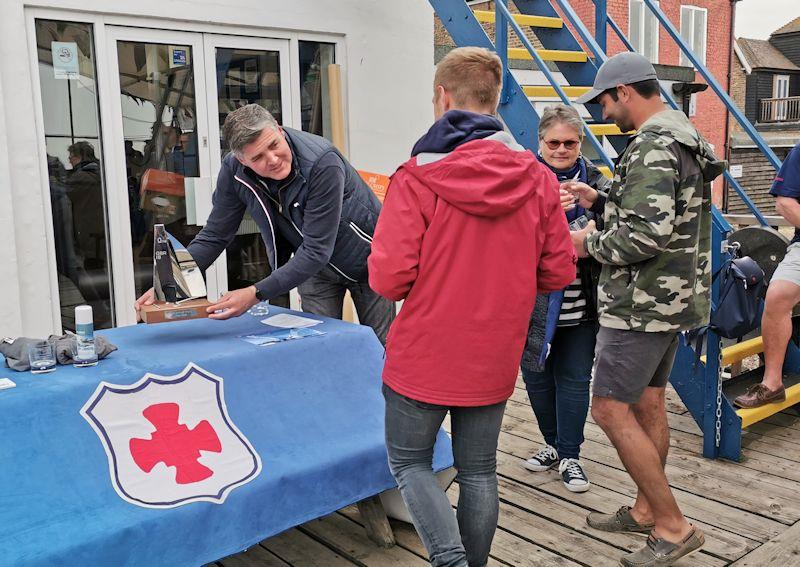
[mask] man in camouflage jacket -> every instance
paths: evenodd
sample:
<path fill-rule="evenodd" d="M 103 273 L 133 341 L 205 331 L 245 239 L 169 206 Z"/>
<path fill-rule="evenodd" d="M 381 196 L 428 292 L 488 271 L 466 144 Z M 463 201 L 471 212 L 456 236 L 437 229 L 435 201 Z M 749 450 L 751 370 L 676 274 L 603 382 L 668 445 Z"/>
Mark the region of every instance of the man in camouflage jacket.
<path fill-rule="evenodd" d="M 603 264 L 598 293 L 600 330 L 596 342 L 592 415 L 611 440 L 639 490 L 633 507 L 624 506 L 614 514 L 591 513 L 587 520 L 592 527 L 609 531 L 653 532 L 643 548 L 622 558 L 622 565 L 668 565 L 703 546 L 703 533 L 686 521 L 676 503 L 663 470 L 670 442 L 665 406 L 665 389 L 678 345 L 678 333 L 708 324 L 710 314 L 711 214 L 711 181 L 723 171 L 726 163 L 716 160 L 710 147 L 682 112 L 667 110 L 661 99 L 654 68 L 641 54 L 623 53 L 609 59 L 598 71 L 594 88 L 577 102 L 599 102 L 605 119 L 612 119 L 623 131 L 638 130 L 619 159 L 605 206 L 603 231 L 596 231 L 593 226 L 572 234 L 578 255 L 590 255 Z"/>

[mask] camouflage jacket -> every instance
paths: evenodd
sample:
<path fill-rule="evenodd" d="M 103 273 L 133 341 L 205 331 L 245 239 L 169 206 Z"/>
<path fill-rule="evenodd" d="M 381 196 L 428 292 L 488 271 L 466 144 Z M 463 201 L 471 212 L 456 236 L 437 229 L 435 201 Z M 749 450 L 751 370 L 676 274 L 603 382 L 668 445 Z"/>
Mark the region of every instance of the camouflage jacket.
<path fill-rule="evenodd" d="M 643 124 L 619 160 L 604 211 L 605 229 L 587 236 L 586 247 L 589 254 L 603 264 L 598 290 L 599 318 L 601 326 L 618 329 L 654 332 L 689 330 L 708 324 L 710 314 L 711 214 L 711 181 L 723 172 L 726 164 L 716 159 L 710 147 L 682 112 L 666 110 L 655 114 Z"/>

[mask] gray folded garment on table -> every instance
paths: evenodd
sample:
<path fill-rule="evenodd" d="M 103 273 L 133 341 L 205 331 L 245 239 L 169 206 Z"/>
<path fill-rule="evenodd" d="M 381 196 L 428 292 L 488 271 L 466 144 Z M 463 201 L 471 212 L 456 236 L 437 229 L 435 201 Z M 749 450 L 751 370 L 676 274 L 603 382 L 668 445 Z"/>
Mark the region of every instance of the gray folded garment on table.
<path fill-rule="evenodd" d="M 53 345 L 57 362 L 64 365 L 73 363 L 77 344 L 77 337 L 73 334 L 52 335 L 46 340 L 24 337 L 20 337 L 15 339 L 7 338 L 0 340 L 0 353 L 5 357 L 6 365 L 10 368 L 17 371 L 26 371 L 30 370 L 28 351 L 31 346 L 35 346 L 43 342 L 48 342 Z M 94 340 L 96 353 L 99 359 L 105 358 L 109 354 L 118 348 L 102 336 L 95 335 Z"/>

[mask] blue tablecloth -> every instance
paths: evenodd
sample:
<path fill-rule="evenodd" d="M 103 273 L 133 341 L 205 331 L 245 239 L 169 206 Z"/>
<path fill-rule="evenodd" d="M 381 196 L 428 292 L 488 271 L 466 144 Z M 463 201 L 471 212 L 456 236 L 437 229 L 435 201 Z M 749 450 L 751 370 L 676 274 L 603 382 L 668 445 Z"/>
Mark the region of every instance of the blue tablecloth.
<path fill-rule="evenodd" d="M 14 379 L 18 387 L 0 392 L 0 565 L 200 565 L 242 550 L 265 538 L 395 486 L 387 465 L 383 428 L 384 405 L 380 390 L 383 350 L 371 329 L 328 319 L 313 328 L 326 335 L 261 347 L 243 342 L 240 335 L 269 330 L 250 314 L 227 321 L 200 320 L 122 328 L 101 332 L 120 349 L 91 369 L 61 366 L 52 374 L 16 373 L 3 366 L 0 375 Z M 125 487 L 115 489 L 116 462 L 107 455 L 101 420 L 92 425 L 88 417 L 101 412 L 100 398 L 110 399 L 114 387 L 141 383 L 136 391 L 157 392 L 158 377 L 179 376 L 191 362 L 197 366 L 192 380 L 224 392 L 225 422 L 232 427 L 216 426 L 218 437 L 239 443 L 241 483 L 218 498 L 175 505 L 175 501 L 162 501 L 172 507 L 147 507 L 123 496 Z M 208 437 L 195 441 L 205 427 L 181 414 L 184 438 L 211 452 L 186 466 L 167 468 L 158 453 L 137 450 L 135 474 L 173 474 L 180 467 L 188 476 L 181 488 L 200 486 L 198 463 L 219 454 Z M 434 469 L 440 470 L 453 464 L 449 439 L 440 431 Z M 105 412 L 125 425 L 126 418 L 106 407 Z M 211 415 L 219 410 L 213 402 L 202 407 Z M 143 445 L 155 446 L 146 435 L 137 435 Z M 169 421 L 169 411 L 152 424 Z M 166 401 L 154 393 L 152 403 Z M 119 397 L 133 392 L 121 387 Z M 147 372 L 157 376 L 142 380 Z M 87 406 L 87 417 L 80 413 Z"/>

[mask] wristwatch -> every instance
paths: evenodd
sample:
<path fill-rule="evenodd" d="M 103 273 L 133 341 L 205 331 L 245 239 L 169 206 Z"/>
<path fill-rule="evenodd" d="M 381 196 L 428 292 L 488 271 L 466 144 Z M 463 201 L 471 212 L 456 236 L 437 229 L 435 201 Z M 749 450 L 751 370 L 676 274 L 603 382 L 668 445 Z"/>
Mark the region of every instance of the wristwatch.
<path fill-rule="evenodd" d="M 256 287 L 255 297 L 256 297 L 260 302 L 265 301 L 269 299 L 263 295 L 262 291 L 258 288 Z"/>

